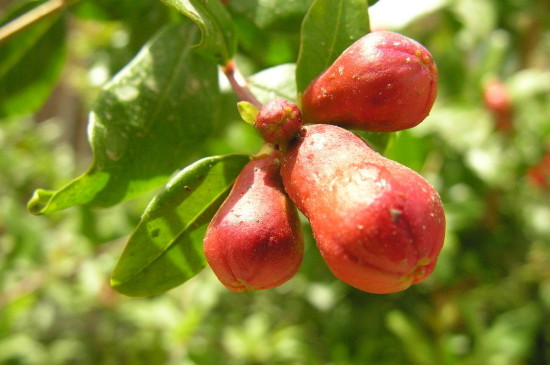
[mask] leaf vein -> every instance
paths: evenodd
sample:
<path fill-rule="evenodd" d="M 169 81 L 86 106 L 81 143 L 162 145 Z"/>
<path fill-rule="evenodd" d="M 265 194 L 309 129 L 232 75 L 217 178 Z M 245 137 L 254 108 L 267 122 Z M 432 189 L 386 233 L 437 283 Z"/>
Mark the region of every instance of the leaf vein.
<path fill-rule="evenodd" d="M 184 42 L 181 42 L 182 48 L 179 53 L 179 55 L 175 61 L 175 65 L 171 71 L 168 77 L 168 82 L 166 86 L 159 97 L 159 100 L 155 107 L 150 116 L 151 123 L 148 124 L 148 128 L 147 132 L 149 131 L 153 123 L 156 119 L 166 102 L 168 95 L 171 95 L 170 91 L 172 90 L 173 86 L 178 79 L 173 76 L 180 73 L 181 68 L 185 66 L 181 61 L 188 55 L 191 50 L 191 48 L 187 46 L 191 40 L 195 37 L 196 32 L 196 28 L 192 28 L 188 33 L 189 34 L 187 38 Z"/>
<path fill-rule="evenodd" d="M 337 31 L 332 32 L 332 35 L 331 44 L 329 48 L 329 52 L 327 53 L 327 57 L 325 61 L 325 70 L 331 63 L 331 62 L 334 58 L 335 49 L 338 36 L 341 32 L 340 30 L 342 23 L 341 19 L 343 11 L 343 2 L 347 0 L 341 0 L 338 4 L 338 9 L 336 19 L 336 23 L 335 30 Z"/>
<path fill-rule="evenodd" d="M 230 189 L 234 182 L 231 182 L 217 194 L 206 204 L 205 204 L 203 209 L 199 210 L 192 219 L 190 219 L 186 225 L 181 229 L 180 233 L 175 236 L 164 248 L 145 265 L 143 265 L 141 269 L 137 271 L 132 275 L 127 278 L 124 282 L 129 282 L 140 275 L 144 271 L 149 267 L 162 258 L 163 255 L 169 250 L 176 245 L 175 243 L 189 228 L 199 218 L 203 215 L 205 211 L 209 209 L 215 201 L 216 201 L 222 196 Z"/>

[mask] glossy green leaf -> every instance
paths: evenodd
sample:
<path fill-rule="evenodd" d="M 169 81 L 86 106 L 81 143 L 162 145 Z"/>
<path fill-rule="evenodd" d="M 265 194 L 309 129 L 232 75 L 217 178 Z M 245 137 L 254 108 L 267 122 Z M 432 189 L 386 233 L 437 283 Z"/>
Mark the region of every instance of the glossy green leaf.
<path fill-rule="evenodd" d="M 247 155 L 226 155 L 205 158 L 187 167 L 169 181 L 164 190 L 155 197 L 146 209 L 139 224 L 129 240 L 112 276 L 111 284 L 118 291 L 129 296 L 147 296 L 161 293 L 181 284 L 195 275 L 206 265 L 202 250 L 202 242 L 207 225 L 229 192 L 234 181 L 249 159 Z"/>
<path fill-rule="evenodd" d="M 33 112 L 39 109 L 47 99 L 58 80 L 65 61 L 65 37 L 66 31 L 65 18 L 61 16 L 53 16 L 37 23 L 17 34 L 4 43 L 0 45 L 0 118 L 12 115 L 19 115 Z M 15 12 L 14 16 L 20 12 Z"/>
<path fill-rule="evenodd" d="M 230 5 L 233 11 L 240 14 L 248 19 L 255 24 L 261 29 L 268 30 L 273 30 L 285 32 L 298 32 L 300 23 L 310 6 L 313 0 L 272 0 L 268 1 L 248 0 L 240 0 L 236 1 L 232 1 Z"/>
<path fill-rule="evenodd" d="M 58 191 L 37 190 L 28 207 L 33 214 L 46 214 L 75 205 L 110 206 L 163 184 L 172 173 L 199 156 L 205 138 L 214 133 L 219 96 L 218 77 L 216 64 L 195 53 L 190 47 L 197 40 L 198 30 L 190 22 L 182 25 L 166 27 L 118 74 L 102 90 L 90 114 L 89 136 L 94 154 L 93 164 L 87 172 Z"/>
<path fill-rule="evenodd" d="M 184 15 L 197 24 L 202 33 L 202 40 L 197 44 L 197 48 L 204 55 L 217 61 L 220 65 L 224 65 L 232 58 L 235 53 L 237 44 L 235 35 L 235 31 L 231 17 L 222 3 L 218 0 L 211 0 L 207 1 L 201 0 L 161 0 L 161 1 Z"/>
<path fill-rule="evenodd" d="M 348 47 L 355 41 L 369 32 L 368 0 L 316 0 L 311 6 L 302 23 L 300 51 L 297 63 L 296 77 L 298 92 L 302 93 L 313 79 L 324 70 Z"/>
<path fill-rule="evenodd" d="M 295 79 L 296 65 L 292 63 L 275 66 L 264 70 L 263 70 L 249 77 L 248 80 L 251 92 L 257 97 L 260 102 L 264 103 L 277 97 L 281 97 L 291 101 L 296 101 L 296 84 Z"/>

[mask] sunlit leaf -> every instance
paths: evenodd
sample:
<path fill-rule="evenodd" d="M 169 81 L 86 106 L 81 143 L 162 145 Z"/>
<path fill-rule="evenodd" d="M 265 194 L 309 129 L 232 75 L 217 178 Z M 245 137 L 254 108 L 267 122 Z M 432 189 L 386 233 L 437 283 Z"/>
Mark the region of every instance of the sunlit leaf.
<path fill-rule="evenodd" d="M 207 225 L 227 195 L 235 179 L 249 159 L 247 155 L 227 155 L 204 158 L 185 168 L 168 183 L 163 191 L 154 198 L 147 208 L 137 228 L 130 238 L 113 274 L 111 284 L 117 291 L 130 296 L 145 296 L 159 294 L 181 284 L 198 273 L 206 265 L 202 250 L 202 241 Z"/>
<path fill-rule="evenodd" d="M 266 102 L 277 97 L 281 97 L 292 101 L 296 101 L 296 87 L 295 76 L 296 64 L 282 64 L 261 71 L 249 77 L 250 88 L 254 95 L 262 102 Z"/>
<path fill-rule="evenodd" d="M 257 116 L 259 112 L 259 109 L 253 104 L 249 102 L 244 101 L 238 102 L 237 107 L 242 120 L 251 125 L 254 125 L 256 121 Z"/>
<path fill-rule="evenodd" d="M 202 38 L 199 44 L 197 44 L 198 49 L 206 56 L 216 60 L 219 64 L 224 65 L 232 58 L 236 50 L 236 41 L 235 32 L 231 17 L 225 8 L 219 0 L 212 0 L 208 1 L 200 0 L 161 0 L 162 2 L 183 14 L 198 25 L 202 33 Z"/>
<path fill-rule="evenodd" d="M 160 185 L 175 171 L 198 157 L 205 138 L 214 133 L 219 95 L 217 68 L 216 64 L 195 53 L 191 48 L 198 36 L 198 31 L 190 22 L 183 25 L 165 27 L 131 62 L 104 87 L 90 114 L 89 136 L 94 154 L 93 164 L 87 172 L 58 191 L 38 190 L 29 203 L 29 210 L 35 214 L 46 214 L 75 205 L 110 206 L 126 199 L 131 198 Z"/>
<path fill-rule="evenodd" d="M 296 77 L 298 92 L 303 92 L 310 82 L 325 69 L 349 46 L 356 40 L 369 32 L 368 0 L 316 0 L 311 6 L 302 23 L 300 52 L 297 63 Z"/>

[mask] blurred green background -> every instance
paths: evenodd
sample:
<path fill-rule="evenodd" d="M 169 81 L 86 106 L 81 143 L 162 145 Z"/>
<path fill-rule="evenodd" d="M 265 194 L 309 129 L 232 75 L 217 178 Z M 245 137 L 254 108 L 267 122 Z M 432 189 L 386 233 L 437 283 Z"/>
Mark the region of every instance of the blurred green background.
<path fill-rule="evenodd" d="M 36 187 L 59 188 L 84 171 L 92 159 L 86 138 L 87 113 L 102 84 L 127 63 L 170 14 L 159 1 L 82 1 L 67 14 L 68 38 L 60 81 L 37 114 L 0 118 L 0 364 L 336 364 L 468 364 L 475 365 L 550 364 L 550 157 L 545 157 L 550 149 L 550 0 L 442 0 L 408 1 L 380 0 L 370 11 L 372 29 L 392 29 L 422 42 L 432 53 L 440 71 L 439 95 L 431 115 L 418 127 L 399 133 L 388 156 L 421 172 L 439 191 L 445 204 L 448 226 L 446 242 L 435 271 L 427 281 L 400 293 L 379 295 L 360 292 L 334 278 L 318 254 L 308 229 L 305 258 L 297 277 L 273 290 L 235 294 L 224 288 L 208 269 L 178 288 L 152 298 L 126 298 L 109 287 L 109 276 L 151 194 L 102 211 L 78 206 L 50 216 L 30 216 L 25 205 Z M 236 19 L 241 40 L 238 61 L 246 75 L 297 58 L 300 20 L 311 1 L 297 1 L 294 16 L 277 23 L 264 14 L 252 19 L 243 15 L 252 1 L 232 0 L 229 7 Z M 262 143 L 250 126 L 238 121 L 234 97 L 227 92 L 224 136 L 206 142 L 211 153 L 256 152 Z M 0 18 L 8 11 L 0 7 Z"/>

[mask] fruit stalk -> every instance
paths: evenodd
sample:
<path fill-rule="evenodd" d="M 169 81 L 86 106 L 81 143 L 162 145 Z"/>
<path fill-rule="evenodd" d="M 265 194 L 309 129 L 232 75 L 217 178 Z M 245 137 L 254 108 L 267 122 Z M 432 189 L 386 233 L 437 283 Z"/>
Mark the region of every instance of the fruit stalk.
<path fill-rule="evenodd" d="M 237 96 L 240 101 L 245 101 L 249 102 L 258 108 L 262 105 L 249 89 L 247 84 L 244 78 L 239 71 L 234 61 L 230 60 L 222 69 L 223 74 L 224 73 L 228 80 L 233 90 Z"/>

